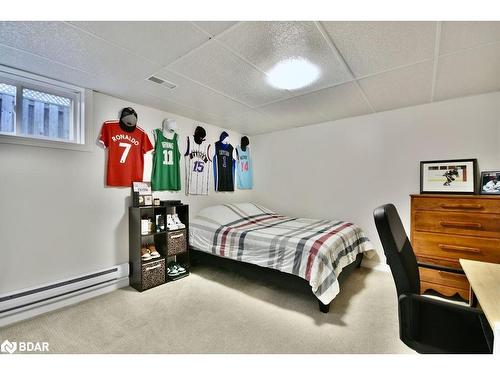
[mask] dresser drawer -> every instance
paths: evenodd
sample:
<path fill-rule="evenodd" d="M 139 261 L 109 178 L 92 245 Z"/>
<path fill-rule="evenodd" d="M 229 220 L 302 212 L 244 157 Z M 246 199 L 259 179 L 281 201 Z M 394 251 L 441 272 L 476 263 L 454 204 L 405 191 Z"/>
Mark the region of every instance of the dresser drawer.
<path fill-rule="evenodd" d="M 445 199 L 438 197 L 414 197 L 412 200 L 412 209 L 417 210 L 437 211 L 454 212 L 481 213 L 500 213 L 500 199 L 478 198 L 452 198 L 446 197 Z"/>
<path fill-rule="evenodd" d="M 415 232 L 412 244 L 416 255 L 424 257 L 432 257 L 448 259 L 454 259 L 458 260 L 459 258 L 475 260 L 496 263 L 500 263 L 500 239 L 492 238 L 469 237 L 446 234 L 438 234 Z"/>
<path fill-rule="evenodd" d="M 469 284 L 465 275 L 449 272 L 437 270 L 432 269 L 423 267 L 419 267 L 421 281 L 437 284 L 444 285 L 457 288 L 467 290 L 469 289 Z"/>
<path fill-rule="evenodd" d="M 493 237 L 500 238 L 500 215 L 496 214 L 482 214 L 478 215 L 467 213 L 432 211 L 416 211 L 414 214 L 414 227 L 415 231 L 421 231 L 465 235 L 469 235 L 481 237 Z"/>
<path fill-rule="evenodd" d="M 416 255 L 417 261 L 418 263 L 425 264 L 435 265 L 439 266 L 452 268 L 457 270 L 461 269 L 461 266 L 458 259 L 446 258 L 432 256 L 428 256 Z"/>
<path fill-rule="evenodd" d="M 433 290 L 447 297 L 451 297 L 457 294 L 467 301 L 469 300 L 469 284 L 465 275 L 442 271 L 421 267 L 419 268 L 421 283 L 421 294 L 429 290 Z"/>

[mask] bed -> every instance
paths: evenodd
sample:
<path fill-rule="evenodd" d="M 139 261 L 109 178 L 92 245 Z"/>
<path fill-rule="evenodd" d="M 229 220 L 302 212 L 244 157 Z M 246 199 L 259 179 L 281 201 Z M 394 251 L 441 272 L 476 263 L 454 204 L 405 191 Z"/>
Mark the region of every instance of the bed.
<path fill-rule="evenodd" d="M 283 216 L 256 203 L 242 203 L 212 206 L 204 209 L 189 223 L 189 242 L 191 249 L 217 256 L 269 268 L 297 276 L 307 281 L 313 293 L 319 301 L 321 311 L 327 312 L 331 302 L 340 291 L 338 279 L 341 271 L 356 261 L 360 262 L 362 256 L 372 257 L 374 250 L 373 246 L 360 228 L 352 223 L 338 220 L 318 220 Z"/>

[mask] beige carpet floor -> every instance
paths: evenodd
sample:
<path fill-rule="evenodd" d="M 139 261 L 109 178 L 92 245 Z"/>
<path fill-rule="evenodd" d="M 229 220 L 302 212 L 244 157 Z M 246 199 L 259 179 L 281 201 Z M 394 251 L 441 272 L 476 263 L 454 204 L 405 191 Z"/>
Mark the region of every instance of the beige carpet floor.
<path fill-rule="evenodd" d="M 8 327 L 0 328 L 0 339 L 15 341 L 49 341 L 51 353 L 413 353 L 398 339 L 397 305 L 394 284 L 390 274 L 363 268 L 356 269 L 345 281 L 328 314 L 321 314 L 312 294 L 288 290 L 257 280 L 252 280 L 235 273 L 207 266 L 198 266 L 191 275 L 183 279 L 140 293 L 131 288 L 126 288 L 50 313 Z"/>

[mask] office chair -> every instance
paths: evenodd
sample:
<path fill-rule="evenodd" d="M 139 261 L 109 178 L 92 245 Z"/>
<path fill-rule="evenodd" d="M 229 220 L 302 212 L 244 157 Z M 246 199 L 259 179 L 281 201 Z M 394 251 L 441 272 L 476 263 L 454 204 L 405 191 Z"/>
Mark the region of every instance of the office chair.
<path fill-rule="evenodd" d="M 419 353 L 454 353 L 458 354 L 487 353 L 492 353 L 493 341 L 493 334 L 484 314 L 478 309 L 434 299 L 420 295 L 420 281 L 418 265 L 412 246 L 407 236 L 395 206 L 391 204 L 387 204 L 374 209 L 374 216 L 376 227 L 389 265 L 395 282 L 398 299 L 400 338 L 406 345 Z"/>

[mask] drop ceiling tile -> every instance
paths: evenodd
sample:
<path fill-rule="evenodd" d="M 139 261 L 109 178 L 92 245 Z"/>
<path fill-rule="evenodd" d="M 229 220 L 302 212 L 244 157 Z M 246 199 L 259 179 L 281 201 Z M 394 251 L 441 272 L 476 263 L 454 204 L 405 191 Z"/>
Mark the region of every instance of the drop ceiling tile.
<path fill-rule="evenodd" d="M 127 52 L 120 48 L 116 48 L 102 40 L 94 37 L 63 22 L 0 22 L 0 44 L 15 47 L 84 71 L 96 75 L 108 75 L 116 79 L 141 79 L 160 67 Z"/>
<path fill-rule="evenodd" d="M 258 108 L 259 111 L 271 116 L 276 123 L 286 125 L 286 127 L 300 126 L 365 114 L 372 112 L 355 83 L 351 82 L 345 84 L 321 90 L 302 96 L 292 98 L 267 105 Z"/>
<path fill-rule="evenodd" d="M 430 102 L 431 96 L 433 73 L 433 61 L 428 61 L 368 77 L 358 82 L 376 111 L 382 111 L 409 106 L 421 104 Z"/>
<path fill-rule="evenodd" d="M 0 44 L 0 65 L 6 66 L 32 73 L 64 82 L 88 88 L 92 88 L 93 84 L 98 82 L 99 78 L 82 71 L 60 64 L 48 59 L 20 50 Z"/>
<path fill-rule="evenodd" d="M 496 21 L 451 21 L 449 22 L 443 22 L 441 28 L 440 54 L 444 54 L 458 50 L 473 47 L 485 43 L 500 41 L 500 22 Z"/>
<path fill-rule="evenodd" d="M 160 65 L 164 66 L 205 42 L 209 39 L 204 33 L 194 26 L 191 22 L 173 21 L 166 22 L 162 21 L 79 21 L 70 23 L 81 29 L 85 30 L 135 53 Z"/>
<path fill-rule="evenodd" d="M 169 66 L 170 70 L 183 75 L 204 85 L 216 90 L 249 106 L 255 106 L 291 96 L 286 90 L 279 90 L 272 87 L 267 84 L 265 75 L 233 54 L 218 43 L 212 40 L 191 53 L 176 61 Z"/>
<path fill-rule="evenodd" d="M 435 40 L 436 22 L 382 22 L 378 21 L 364 22 L 321 22 L 357 78 L 405 65 L 414 63 L 433 58 Z"/>
<path fill-rule="evenodd" d="M 352 80 L 352 76 L 332 51 L 326 41 L 313 22 L 243 22 L 217 39 L 265 72 L 269 71 L 276 64 L 287 59 L 300 57 L 306 59 L 316 65 L 320 70 L 321 74 L 318 80 L 306 87 L 292 91 L 293 96 Z"/>
<path fill-rule="evenodd" d="M 154 83 L 148 80 L 144 80 L 138 84 L 140 88 L 154 95 L 170 99 L 197 109 L 201 111 L 215 114 L 221 116 L 226 116 L 236 112 L 241 112 L 250 108 L 201 85 L 166 69 L 163 69 L 154 74 L 155 76 L 176 84 L 177 88 L 169 89 L 168 87 Z"/>
<path fill-rule="evenodd" d="M 372 113 L 371 109 L 364 98 L 360 90 L 356 84 L 352 82 L 322 90 L 309 94 L 311 99 L 315 102 L 318 102 L 318 106 L 328 121 L 338 120 L 338 119 L 362 115 Z"/>
<path fill-rule="evenodd" d="M 198 21 L 193 23 L 197 24 L 196 25 L 204 30 L 209 34 L 213 36 L 215 36 L 221 33 L 230 27 L 237 23 L 238 22 L 228 21 Z"/>
<path fill-rule="evenodd" d="M 500 43 L 490 45 L 462 51 L 451 55 L 440 56 L 439 60 L 436 87 L 435 100 L 442 100 L 455 97 L 484 93 L 500 89 Z"/>

